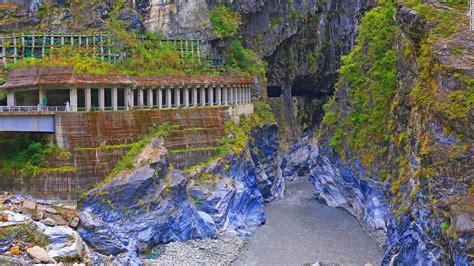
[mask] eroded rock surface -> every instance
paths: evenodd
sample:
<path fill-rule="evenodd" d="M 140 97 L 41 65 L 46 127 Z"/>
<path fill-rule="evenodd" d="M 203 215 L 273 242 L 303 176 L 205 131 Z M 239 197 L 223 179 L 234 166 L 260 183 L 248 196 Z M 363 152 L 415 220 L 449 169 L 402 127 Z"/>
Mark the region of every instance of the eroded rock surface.
<path fill-rule="evenodd" d="M 269 167 L 277 155 L 278 145 L 276 141 L 278 128 L 274 125 L 255 128 L 253 139 L 255 147 L 246 149 L 242 154 L 231 154 L 223 158 L 215 160 L 204 166 L 185 171 L 171 169 L 165 152 L 160 154 L 150 153 L 152 157 L 146 159 L 147 163 L 131 172 L 120 175 L 112 180 L 88 192 L 87 197 L 81 201 L 82 206 L 81 221 L 78 231 L 84 240 L 100 253 L 110 255 L 126 254 L 126 256 L 116 256 L 117 261 L 121 263 L 141 263 L 137 255 L 159 244 L 193 239 L 216 238 L 220 234 L 243 236 L 251 235 L 257 227 L 265 222 L 262 194 L 257 180 L 264 180 L 268 182 L 281 182 L 281 175 L 277 167 Z M 274 186 L 270 183 L 271 189 L 265 192 L 269 198 L 281 195 L 281 183 Z M 255 156 L 260 155 L 262 160 L 252 159 L 252 151 Z M 157 145 L 155 140 L 149 145 Z"/>

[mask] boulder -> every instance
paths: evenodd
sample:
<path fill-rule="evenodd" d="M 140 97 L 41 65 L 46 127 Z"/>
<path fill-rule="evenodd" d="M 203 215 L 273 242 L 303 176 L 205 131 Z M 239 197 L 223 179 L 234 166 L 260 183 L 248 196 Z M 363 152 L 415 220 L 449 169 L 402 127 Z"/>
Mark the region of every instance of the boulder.
<path fill-rule="evenodd" d="M 471 218 L 468 213 L 465 212 L 461 212 L 454 217 L 454 221 L 455 229 L 458 234 L 467 234 L 474 233 L 474 222 Z"/>
<path fill-rule="evenodd" d="M 61 226 L 51 227 L 40 224 L 38 224 L 39 229 L 51 240 L 50 244 L 46 248 L 49 257 L 57 260 L 67 262 L 76 261 L 83 261 L 84 254 L 86 254 L 85 248 L 85 244 L 83 243 L 82 239 L 76 231 L 66 226 Z"/>
<path fill-rule="evenodd" d="M 25 199 L 22 203 L 22 210 L 36 210 L 37 208 L 37 202 L 35 200 L 29 199 Z"/>
<path fill-rule="evenodd" d="M 42 220 L 42 223 L 49 226 L 56 226 L 56 223 L 53 219 L 49 218 L 44 219 L 46 220 Z"/>
<path fill-rule="evenodd" d="M 49 206 L 42 205 L 38 205 L 38 209 L 44 212 L 46 212 L 52 214 L 57 214 L 57 210 Z"/>
<path fill-rule="evenodd" d="M 31 258 L 39 260 L 42 263 L 47 263 L 52 262 L 52 261 L 48 255 L 48 254 L 45 249 L 38 246 L 33 246 L 35 247 L 29 248 L 26 251 Z"/>
<path fill-rule="evenodd" d="M 45 213 L 44 216 L 45 219 L 50 219 L 54 221 L 57 225 L 66 225 L 67 223 L 67 221 L 65 219 L 58 215 L 47 213 Z"/>
<path fill-rule="evenodd" d="M 25 199 L 22 203 L 22 213 L 27 216 L 30 217 L 37 217 L 39 216 L 37 206 L 37 202 L 34 200 L 29 199 Z"/>
<path fill-rule="evenodd" d="M 31 219 L 36 221 L 40 221 L 40 220 L 44 219 L 44 213 L 42 211 L 38 210 L 37 210 L 31 215 Z"/>
<path fill-rule="evenodd" d="M 79 224 L 80 220 L 79 217 L 74 217 L 69 224 L 69 226 L 73 228 L 77 228 Z"/>

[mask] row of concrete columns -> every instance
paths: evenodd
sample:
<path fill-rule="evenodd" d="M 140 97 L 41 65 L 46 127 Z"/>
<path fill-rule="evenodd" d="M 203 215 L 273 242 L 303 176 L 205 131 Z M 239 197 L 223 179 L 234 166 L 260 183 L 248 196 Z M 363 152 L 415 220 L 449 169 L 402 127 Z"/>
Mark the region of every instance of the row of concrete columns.
<path fill-rule="evenodd" d="M 167 87 L 155 88 L 129 87 L 124 89 L 124 105 L 125 109 L 142 108 L 181 108 L 205 106 L 225 106 L 233 104 L 247 104 L 251 102 L 251 85 L 231 85 L 229 86 L 216 86 L 194 87 Z M 89 111 L 92 107 L 92 88 L 84 88 L 85 105 L 85 109 Z M 98 88 L 98 110 L 105 110 L 105 88 Z M 70 89 L 70 103 L 72 111 L 77 111 L 77 88 Z M 112 110 L 118 110 L 118 95 L 117 88 L 111 88 L 111 105 Z M 145 94 L 147 94 L 147 101 L 145 102 Z M 139 98 L 135 102 L 135 97 Z"/>

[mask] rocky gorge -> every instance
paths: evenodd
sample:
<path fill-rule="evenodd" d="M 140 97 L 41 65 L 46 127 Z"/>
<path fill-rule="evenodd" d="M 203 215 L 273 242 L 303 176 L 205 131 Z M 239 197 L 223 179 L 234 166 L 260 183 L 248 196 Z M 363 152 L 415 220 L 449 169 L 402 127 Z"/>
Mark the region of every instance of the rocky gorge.
<path fill-rule="evenodd" d="M 235 260 L 246 244 L 234 237 L 249 237 L 266 221 L 264 204 L 285 197 L 285 183 L 295 179 L 310 179 L 316 200 L 329 206 L 346 210 L 357 219 L 384 251 L 382 265 L 472 265 L 474 262 L 474 179 L 472 158 L 473 158 L 474 32 L 469 30 L 467 1 L 128 1 L 116 13 L 127 29 L 141 32 L 153 31 L 171 37 L 203 38 L 211 43 L 211 49 L 242 69 L 250 65 L 264 68 L 250 69 L 257 76 L 258 89 L 252 93 L 271 106 L 272 119 L 255 118 L 259 123 L 243 124 L 242 128 L 227 131 L 229 138 L 234 140 L 225 152 L 209 161 L 186 170 L 176 170 L 171 167 L 161 138 L 155 138 L 134 159 L 137 169 L 122 172 L 80 196 L 77 210 L 53 211 L 40 204 L 39 207 L 22 209 L 30 200 L 10 195 L 2 199 L 4 222 L 0 223 L 0 242 L 7 248 L 0 250 L 0 254 L 9 254 L 8 260 L 140 264 L 172 249 L 180 252 L 180 244 L 161 245 L 165 243 L 183 242 L 187 251 L 201 245 L 222 247 L 209 239 L 223 239 L 222 249 L 232 254 L 218 262 L 228 264 Z M 27 1 L 14 9 L 4 6 L 0 28 L 5 33 L 27 28 L 33 30 L 68 32 L 68 31 L 107 30 L 107 21 L 120 1 L 84 1 L 80 4 L 59 1 Z M 32 241 L 14 242 L 20 238 L 16 228 L 31 227 Z M 215 27 L 222 18 L 213 16 L 212 9 L 231 14 L 224 24 L 232 29 Z M 40 257 L 31 255 L 36 245 L 47 256 Z M 72 212 L 60 218 L 44 218 L 53 215 Z M 24 210 L 45 210 L 39 219 L 37 213 Z M 251 57 L 241 65 L 234 59 Z M 226 23 L 238 18 L 234 29 Z M 12 256 L 19 249 L 26 252 L 20 256 Z M 167 263 L 176 263 L 176 260 L 164 258 Z M 190 256 L 189 261 L 201 261 Z"/>

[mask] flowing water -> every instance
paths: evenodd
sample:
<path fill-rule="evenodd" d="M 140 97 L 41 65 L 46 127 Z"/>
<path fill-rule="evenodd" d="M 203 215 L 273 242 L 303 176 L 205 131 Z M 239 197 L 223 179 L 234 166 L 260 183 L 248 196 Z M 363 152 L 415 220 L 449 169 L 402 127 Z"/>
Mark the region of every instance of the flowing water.
<path fill-rule="evenodd" d="M 345 265 L 362 265 L 369 263 L 376 265 L 380 265 L 383 255 L 375 241 L 368 236 L 356 219 L 344 210 L 329 207 L 316 201 L 312 191 L 312 184 L 307 180 L 287 181 L 287 189 L 284 199 L 274 201 L 266 205 L 265 210 L 267 221 L 265 225 L 258 229 L 256 234 L 250 238 L 248 248 L 235 263 L 235 265 L 300 265 L 317 262 L 328 263 L 337 263 Z"/>

